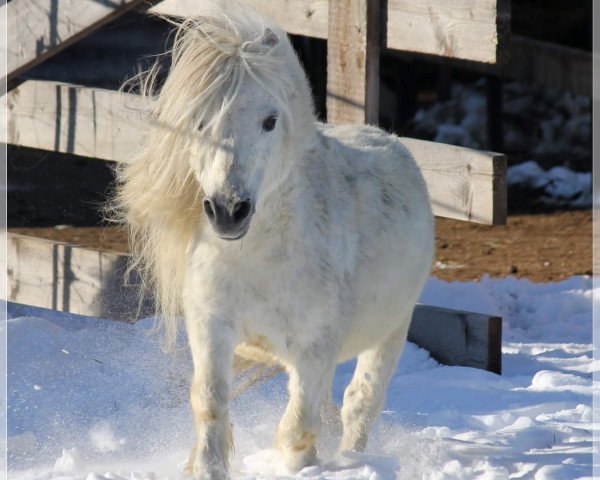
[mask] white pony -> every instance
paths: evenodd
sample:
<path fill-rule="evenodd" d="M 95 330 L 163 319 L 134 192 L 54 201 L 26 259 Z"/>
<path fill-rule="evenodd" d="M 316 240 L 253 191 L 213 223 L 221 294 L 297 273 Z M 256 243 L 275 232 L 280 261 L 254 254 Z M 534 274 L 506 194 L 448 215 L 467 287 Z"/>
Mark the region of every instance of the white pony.
<path fill-rule="evenodd" d="M 198 441 L 189 458 L 189 472 L 199 478 L 228 479 L 232 436 L 229 408 L 234 352 L 251 359 L 282 364 L 289 376 L 289 402 L 276 432 L 276 444 L 288 469 L 298 470 L 317 461 L 315 444 L 320 428 L 320 405 L 329 395 L 336 363 L 359 356 L 354 377 L 345 392 L 341 412 L 343 428 L 341 450 L 364 450 L 371 423 L 383 407 L 386 388 L 405 342 L 413 308 L 430 270 L 434 246 L 433 219 L 426 186 L 417 165 L 399 138 L 370 126 L 333 126 L 316 122 L 308 81 L 285 33 L 248 8 L 230 3 L 226 11 L 207 8 L 204 15 L 178 23 L 169 75 L 157 93 L 157 66 L 141 78 L 143 89 L 151 103 L 151 126 L 141 152 L 118 169 L 118 186 L 112 207 L 128 226 L 135 267 L 141 269 L 149 287 L 154 289 L 157 309 L 162 313 L 168 340 L 173 340 L 183 313 L 194 365 L 191 399 Z"/>

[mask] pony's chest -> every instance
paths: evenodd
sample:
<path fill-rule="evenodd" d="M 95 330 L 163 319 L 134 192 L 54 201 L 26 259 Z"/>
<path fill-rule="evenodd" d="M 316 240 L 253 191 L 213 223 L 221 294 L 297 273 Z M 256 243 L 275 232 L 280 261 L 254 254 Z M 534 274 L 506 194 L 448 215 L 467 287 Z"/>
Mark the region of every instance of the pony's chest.
<path fill-rule="evenodd" d="M 253 262 L 239 268 L 241 274 L 240 281 L 235 283 L 238 308 L 234 313 L 247 335 L 268 334 L 271 339 L 275 333 L 280 337 L 276 344 L 285 344 L 286 348 L 296 340 L 300 340 L 310 332 L 319 329 L 324 319 L 332 316 L 326 312 L 333 309 L 339 295 L 339 289 L 329 276 L 330 272 L 324 273 L 319 265 L 314 264 L 314 260 L 303 255 L 293 254 L 275 249 L 264 255 L 257 253 Z"/>
<path fill-rule="evenodd" d="M 320 282 L 318 273 L 312 265 L 293 258 L 282 258 L 277 261 L 270 261 L 256 262 L 245 270 L 244 281 L 235 286 L 239 295 L 244 299 L 245 309 L 247 313 L 255 312 L 257 316 L 263 316 L 269 312 L 277 314 L 279 317 L 298 316 L 311 304 L 318 304 L 322 293 L 319 287 Z"/>

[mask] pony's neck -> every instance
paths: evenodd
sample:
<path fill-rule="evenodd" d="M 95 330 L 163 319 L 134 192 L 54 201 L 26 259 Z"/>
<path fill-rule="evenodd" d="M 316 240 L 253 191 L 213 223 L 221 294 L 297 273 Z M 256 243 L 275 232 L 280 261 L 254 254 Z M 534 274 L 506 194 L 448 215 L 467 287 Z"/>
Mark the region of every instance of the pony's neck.
<path fill-rule="evenodd" d="M 261 206 L 263 211 L 272 218 L 272 215 L 283 211 L 292 219 L 298 204 L 297 197 L 302 195 L 303 164 L 316 148 L 319 141 L 319 134 L 314 123 L 308 128 L 304 128 L 304 135 L 294 138 L 294 146 L 288 149 L 286 156 L 282 161 L 281 170 L 274 169 L 270 176 L 265 179 L 265 195 Z"/>

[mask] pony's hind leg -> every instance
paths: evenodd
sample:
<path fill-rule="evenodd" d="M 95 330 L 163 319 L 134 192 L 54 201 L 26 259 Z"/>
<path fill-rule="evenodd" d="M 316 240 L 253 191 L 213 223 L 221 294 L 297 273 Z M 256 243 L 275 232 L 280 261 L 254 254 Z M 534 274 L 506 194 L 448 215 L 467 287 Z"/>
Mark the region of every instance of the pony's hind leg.
<path fill-rule="evenodd" d="M 288 386 L 290 398 L 284 414 L 278 426 L 276 447 L 282 452 L 285 465 L 292 471 L 297 471 L 316 462 L 316 441 L 321 427 L 321 405 L 331 385 L 335 364 L 335 359 L 316 358 L 312 355 L 304 355 L 297 366 L 292 367 L 288 366 L 289 380 Z"/>
<path fill-rule="evenodd" d="M 339 450 L 347 450 L 364 451 L 372 422 L 378 417 L 384 404 L 386 390 L 391 377 L 395 371 L 399 357 L 405 344 L 408 325 L 396 331 L 380 344 L 369 350 L 364 351 L 358 356 L 356 368 L 352 379 L 345 391 L 341 412 L 343 425 L 343 434 Z"/>

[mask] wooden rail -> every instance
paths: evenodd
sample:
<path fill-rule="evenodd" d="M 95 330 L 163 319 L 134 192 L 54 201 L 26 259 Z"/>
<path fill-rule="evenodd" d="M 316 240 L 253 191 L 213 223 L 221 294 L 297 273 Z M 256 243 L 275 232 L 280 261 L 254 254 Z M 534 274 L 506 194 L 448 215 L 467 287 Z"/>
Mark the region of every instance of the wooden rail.
<path fill-rule="evenodd" d="M 7 19 L 8 29 L 8 43 L 7 78 L 9 82 L 60 51 L 131 9 L 148 2 L 144 0 L 115 0 L 107 1 L 85 0 L 13 0 L 0 7 Z"/>
<path fill-rule="evenodd" d="M 509 60 L 503 64 L 491 64 L 432 55 L 423 55 L 415 52 L 395 51 L 389 52 L 394 56 L 404 59 L 416 58 L 430 62 L 448 66 L 462 68 L 483 74 L 514 80 L 530 85 L 547 89 L 556 89 L 571 92 L 580 95 L 591 96 L 593 80 L 593 62 L 600 60 L 598 54 L 566 46 L 513 34 L 510 39 L 509 48 Z"/>
<path fill-rule="evenodd" d="M 142 136 L 147 124 L 142 112 L 141 100 L 137 95 L 121 94 L 112 90 L 98 89 L 44 81 L 27 81 L 8 93 L 8 143 L 64 153 L 69 153 L 106 160 L 119 161 L 130 157 L 141 143 Z"/>
<path fill-rule="evenodd" d="M 77 247 L 58 242 L 13 234 L 7 234 L 7 251 L 8 295 L 7 300 L 19 303 L 83 315 L 126 321 L 135 317 L 139 303 L 139 290 L 135 287 L 126 287 L 124 275 L 128 259 L 126 255 Z M 152 313 L 149 302 L 143 302 L 141 313 L 147 315 Z M 132 283 L 136 283 L 136 278 L 132 277 Z"/>
<path fill-rule="evenodd" d="M 511 9 L 510 0 L 484 0 L 475 2 L 462 0 L 387 0 L 387 9 L 380 17 L 380 29 L 383 40 L 378 46 L 402 56 L 421 55 L 428 60 L 459 66 L 486 74 L 491 74 L 513 79 L 545 88 L 554 88 L 590 96 L 592 83 L 592 56 L 590 52 L 516 35 L 510 34 L 510 21 Z M 248 4 L 272 18 L 289 33 L 325 39 L 337 37 L 336 32 L 343 27 L 359 31 L 360 26 L 342 19 L 329 21 L 329 0 L 284 0 L 285 8 L 281 8 L 281 2 L 269 0 L 245 0 Z M 149 11 L 165 15 L 183 17 L 196 14 L 200 11 L 196 0 L 164 0 Z M 355 52 L 363 42 L 362 35 L 356 35 L 352 37 Z M 365 4 L 366 0 L 348 1 L 353 8 Z M 356 78 L 349 70 L 344 78 Z M 340 2 L 336 0 L 333 4 L 335 9 Z"/>
<path fill-rule="evenodd" d="M 404 0 L 387 0 L 387 49 L 407 51 L 494 64 L 505 62 L 508 58 L 508 44 L 510 33 L 510 0 L 482 0 L 472 1 L 438 0 L 426 1 Z"/>
<path fill-rule="evenodd" d="M 270 17 L 289 33 L 328 39 L 327 82 L 327 121 L 333 123 L 377 123 L 379 94 L 379 52 L 382 47 L 487 63 L 506 62 L 510 27 L 510 0 L 483 0 L 476 2 L 469 0 L 358 0 L 287 0 L 279 2 L 271 0 L 245 0 L 249 4 Z M 202 4 L 192 0 L 164 0 L 148 11 L 166 16 L 192 17 L 202 13 Z"/>
<path fill-rule="evenodd" d="M 127 158 L 141 145 L 147 124 L 142 112 L 143 106 L 140 96 L 111 91 L 43 81 L 28 81 L 8 93 L 9 122 L 7 142 L 39 149 L 51 150 L 114 161 L 121 161 Z M 489 224 L 504 224 L 506 220 L 506 158 L 500 154 L 407 138 L 403 138 L 404 143 L 419 165 L 427 182 L 434 213 L 439 216 Z"/>
<path fill-rule="evenodd" d="M 139 289 L 135 286 L 136 278 L 130 279 L 134 285 L 126 288 L 124 274 L 128 255 L 97 251 L 57 242 L 7 233 L 8 255 L 8 301 L 75 314 L 130 322 L 153 314 L 151 298 L 147 297 L 139 304 Z M 497 317 L 422 305 L 415 307 L 408 338 L 429 351 L 433 357 L 445 364 L 467 366 L 501 373 L 501 320 Z"/>
<path fill-rule="evenodd" d="M 593 70 L 593 53 L 578 49 L 541 41 L 521 36 L 514 35 L 511 40 L 510 47 L 510 61 L 505 65 L 494 67 L 497 75 L 519 80 L 539 87 L 563 90 L 582 95 L 592 96 Z"/>
<path fill-rule="evenodd" d="M 508 36 L 510 31 L 510 0 L 394 0 L 383 2 L 376 0 L 377 8 L 387 3 L 387 9 L 383 13 L 383 20 L 387 15 L 387 21 L 383 27 L 387 38 L 387 48 L 412 51 L 490 63 L 506 60 Z M 288 33 L 326 39 L 330 36 L 332 29 L 345 28 L 342 18 L 329 18 L 330 9 L 329 0 L 245 0 L 248 4 L 271 18 Z M 164 15 L 186 17 L 198 15 L 202 11 L 201 3 L 196 0 L 164 0 L 149 11 Z M 363 4 L 370 3 L 365 0 L 347 0 L 346 5 L 349 9 L 364 9 Z M 334 7 L 338 15 L 340 2 L 335 0 Z M 365 33 L 356 31 L 358 37 Z"/>

